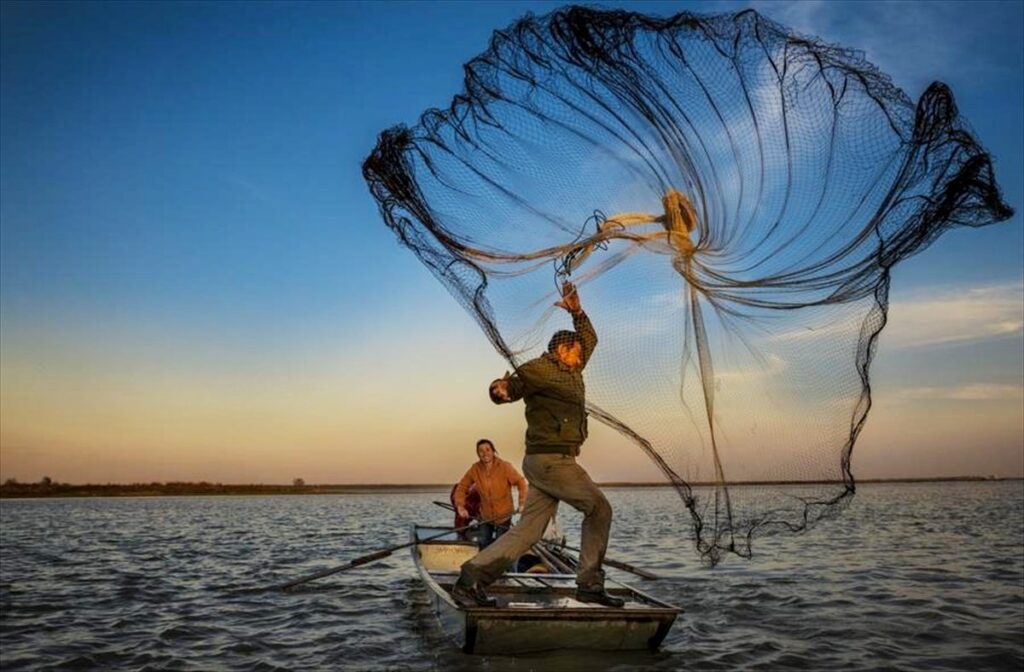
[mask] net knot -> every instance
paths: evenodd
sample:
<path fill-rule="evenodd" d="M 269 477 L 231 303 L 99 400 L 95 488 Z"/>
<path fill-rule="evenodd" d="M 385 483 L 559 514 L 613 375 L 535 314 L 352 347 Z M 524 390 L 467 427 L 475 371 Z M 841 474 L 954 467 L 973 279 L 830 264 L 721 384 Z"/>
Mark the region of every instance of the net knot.
<path fill-rule="evenodd" d="M 696 228 L 697 220 L 697 214 L 690 200 L 682 193 L 674 189 L 669 189 L 663 197 L 662 201 L 665 214 L 661 220 L 668 234 L 669 243 L 683 255 L 688 257 L 693 254 L 695 247 L 690 237 L 690 233 Z"/>

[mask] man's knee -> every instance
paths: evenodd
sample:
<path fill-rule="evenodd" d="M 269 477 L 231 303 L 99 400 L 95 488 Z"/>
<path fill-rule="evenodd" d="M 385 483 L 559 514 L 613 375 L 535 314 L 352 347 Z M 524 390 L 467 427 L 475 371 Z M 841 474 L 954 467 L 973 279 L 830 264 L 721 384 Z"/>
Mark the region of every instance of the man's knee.
<path fill-rule="evenodd" d="M 600 522 L 606 522 L 610 523 L 612 518 L 613 513 L 610 504 L 602 493 L 594 503 L 594 504 L 589 514 L 589 516 Z"/>

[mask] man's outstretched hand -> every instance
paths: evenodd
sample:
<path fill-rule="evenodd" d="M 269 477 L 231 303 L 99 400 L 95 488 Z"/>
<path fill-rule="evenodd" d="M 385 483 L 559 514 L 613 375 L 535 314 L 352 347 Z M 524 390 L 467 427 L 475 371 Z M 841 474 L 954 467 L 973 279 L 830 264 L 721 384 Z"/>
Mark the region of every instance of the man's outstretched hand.
<path fill-rule="evenodd" d="M 572 314 L 582 312 L 582 308 L 579 296 L 576 288 L 573 283 L 567 281 L 562 284 L 562 299 L 553 305 L 560 307 Z"/>

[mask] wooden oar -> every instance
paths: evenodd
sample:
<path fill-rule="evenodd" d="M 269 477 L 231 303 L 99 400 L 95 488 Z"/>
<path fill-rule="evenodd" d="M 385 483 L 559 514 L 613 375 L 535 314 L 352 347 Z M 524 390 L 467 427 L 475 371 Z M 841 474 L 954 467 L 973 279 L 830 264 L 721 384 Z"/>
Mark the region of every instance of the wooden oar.
<path fill-rule="evenodd" d="M 451 534 L 461 532 L 480 525 L 495 522 L 503 517 L 498 517 L 490 520 L 476 521 L 463 527 L 452 529 L 447 529 L 441 533 L 385 549 L 353 559 L 344 565 L 320 571 L 299 579 L 279 585 L 277 588 L 286 592 L 299 585 L 376 561 L 387 557 L 396 551 L 415 545 L 422 542 L 429 541 Z"/>
<path fill-rule="evenodd" d="M 660 577 L 650 572 L 636 567 L 624 562 L 605 557 L 602 564 L 634 574 L 642 578 L 653 580 L 658 580 Z M 577 553 L 581 553 L 580 549 L 563 544 L 559 544 L 545 540 L 543 543 L 553 548 L 562 548 L 573 551 Z"/>
<path fill-rule="evenodd" d="M 535 554 L 554 568 L 558 573 L 571 574 L 576 574 L 575 569 L 565 562 L 554 553 L 546 548 L 545 544 L 537 543 L 530 548 Z"/>

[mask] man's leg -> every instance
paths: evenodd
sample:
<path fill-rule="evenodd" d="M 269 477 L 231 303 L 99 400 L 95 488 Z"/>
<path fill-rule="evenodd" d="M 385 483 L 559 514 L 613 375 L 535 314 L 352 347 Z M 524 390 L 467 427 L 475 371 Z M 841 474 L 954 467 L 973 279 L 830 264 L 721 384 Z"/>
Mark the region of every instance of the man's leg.
<path fill-rule="evenodd" d="M 557 506 L 557 500 L 538 488 L 531 487 L 528 493 L 523 513 L 520 522 L 471 559 L 462 565 L 459 582 L 464 584 L 486 586 L 494 581 L 521 555 L 540 539 L 547 523 Z"/>
<path fill-rule="evenodd" d="M 580 587 L 590 589 L 602 589 L 604 584 L 604 574 L 601 568 L 607 546 L 612 514 L 610 505 L 605 497 L 583 468 L 577 464 L 574 457 L 557 454 L 526 456 L 530 458 L 543 458 L 543 463 L 535 469 L 535 474 L 530 478 L 531 494 L 535 487 L 543 490 L 551 496 L 567 503 L 583 513 L 581 550 L 577 575 L 577 582 Z M 524 472 L 527 467 L 524 460 Z"/>
<path fill-rule="evenodd" d="M 489 523 L 483 523 L 478 526 L 479 534 L 479 545 L 481 549 L 488 547 L 494 540 L 495 536 L 495 528 L 493 524 Z"/>

